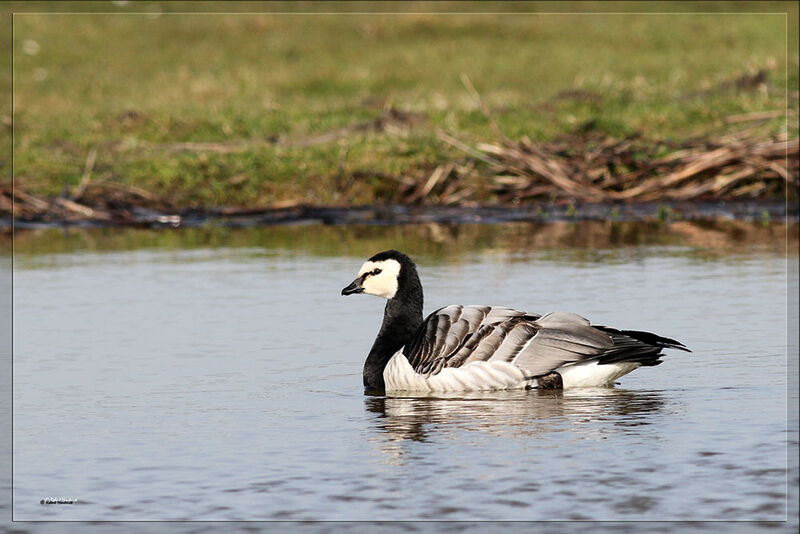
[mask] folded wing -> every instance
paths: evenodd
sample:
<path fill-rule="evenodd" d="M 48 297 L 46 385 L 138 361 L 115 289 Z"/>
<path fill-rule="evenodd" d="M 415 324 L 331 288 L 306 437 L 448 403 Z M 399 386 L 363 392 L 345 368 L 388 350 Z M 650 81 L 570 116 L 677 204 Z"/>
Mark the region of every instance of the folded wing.
<path fill-rule="evenodd" d="M 501 307 L 452 305 L 438 310 L 428 317 L 403 352 L 414 370 L 418 373 L 430 376 L 438 373 L 445 367 L 460 367 L 476 361 L 505 361 L 520 367 L 530 377 L 543 376 L 562 366 L 595 359 L 602 363 L 633 361 L 646 365 L 657 365 L 662 348 L 686 349 L 676 341 L 645 332 L 617 330 L 602 326 L 594 327 L 585 318 L 569 312 L 554 312 L 541 316 Z"/>

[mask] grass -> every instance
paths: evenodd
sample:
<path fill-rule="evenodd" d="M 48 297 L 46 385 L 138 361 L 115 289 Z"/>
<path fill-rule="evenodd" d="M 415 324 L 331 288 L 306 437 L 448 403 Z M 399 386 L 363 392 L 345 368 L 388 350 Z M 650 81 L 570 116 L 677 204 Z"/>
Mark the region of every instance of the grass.
<path fill-rule="evenodd" d="M 681 139 L 703 129 L 716 128 L 726 116 L 783 109 L 786 99 L 794 113 L 788 126 L 781 116 L 765 122 L 760 131 L 765 137 L 789 129 L 790 136 L 797 136 L 797 6 L 791 3 L 659 4 L 659 11 L 716 10 L 756 11 L 789 10 L 788 25 L 793 38 L 786 69 L 786 17 L 781 14 L 404 14 L 316 15 L 168 14 L 193 9 L 226 11 L 265 10 L 244 3 L 209 4 L 153 3 L 162 15 L 17 14 L 14 19 L 14 155 L 16 184 L 33 193 L 52 196 L 79 184 L 90 150 L 98 150 L 92 177 L 136 186 L 188 207 L 219 205 L 267 205 L 291 199 L 316 204 L 362 204 L 382 201 L 378 172 L 412 176 L 464 155 L 435 136 L 438 128 L 471 143 L 496 141 L 497 134 L 461 80 L 467 74 L 500 130 L 512 140 L 526 135 L 535 140 L 549 140 L 588 124 L 595 130 L 619 137 L 638 131 L 647 137 Z M 427 123 L 407 131 L 352 134 L 333 141 L 305 147 L 282 143 L 377 118 L 389 106 L 426 115 Z M 95 4 L 20 4 L 23 10 L 49 11 L 90 9 L 124 13 L 140 9 L 135 5 Z M 186 143 L 244 143 L 241 152 L 173 151 L 173 144 Z M 547 9 L 548 5 L 471 3 L 443 6 L 460 10 Z M 329 4 L 268 6 L 274 9 L 341 11 L 360 6 Z M 766 82 L 755 87 L 734 87 L 731 80 L 765 71 Z M 613 5 L 572 4 L 572 12 L 612 9 Z M 338 184 L 357 170 L 359 178 L 343 194 Z M 385 9 L 409 9 L 397 3 Z"/>

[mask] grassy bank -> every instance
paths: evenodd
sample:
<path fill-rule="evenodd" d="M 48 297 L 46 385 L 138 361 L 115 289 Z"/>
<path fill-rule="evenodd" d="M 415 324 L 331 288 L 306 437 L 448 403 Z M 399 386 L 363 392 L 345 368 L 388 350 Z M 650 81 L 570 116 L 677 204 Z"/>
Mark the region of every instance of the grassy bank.
<path fill-rule="evenodd" d="M 635 135 L 662 146 L 647 157 L 657 158 L 669 153 L 669 145 L 699 134 L 722 137 L 741 130 L 754 142 L 797 137 L 797 17 L 778 14 L 350 14 L 169 14 L 190 9 L 178 3 L 147 4 L 156 14 L 121 14 L 139 9 L 138 5 L 103 3 L 103 10 L 120 14 L 16 14 L 14 22 L 14 155 L 16 186 L 33 195 L 76 199 L 94 184 L 110 184 L 181 207 L 264 206 L 287 204 L 366 204 L 386 201 L 402 184 L 425 184 L 435 170 L 454 161 L 474 184 L 473 201 L 504 201 L 488 180 L 497 174 L 484 159 L 464 160 L 470 154 L 452 138 L 469 147 L 527 138 L 536 143 L 551 143 L 577 133 L 620 142 Z M 798 8 L 787 3 L 718 4 L 712 10 L 763 11 Z M 469 4 L 468 10 L 544 10 L 548 5 Z M 709 5 L 659 3 L 659 11 L 708 10 Z M 572 12 L 604 10 L 596 4 L 575 4 Z M 219 11 L 243 11 L 254 6 L 226 3 Z M 323 4 L 328 12 L 355 6 Z M 65 6 L 40 4 L 40 10 L 56 11 Z M 786 20 L 792 42 L 786 56 Z M 407 10 L 424 11 L 431 6 L 416 4 Z M 782 111 L 789 102 L 789 123 Z M 269 9 L 303 9 L 294 5 Z"/>

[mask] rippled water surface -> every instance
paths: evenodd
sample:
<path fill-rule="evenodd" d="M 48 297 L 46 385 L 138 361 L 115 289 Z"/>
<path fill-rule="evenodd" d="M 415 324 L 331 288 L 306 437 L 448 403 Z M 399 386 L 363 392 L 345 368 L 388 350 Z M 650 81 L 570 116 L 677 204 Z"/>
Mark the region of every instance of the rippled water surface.
<path fill-rule="evenodd" d="M 521 520 L 785 520 L 787 488 L 797 487 L 796 474 L 787 475 L 787 442 L 796 447 L 796 437 L 787 430 L 787 280 L 782 229 L 733 246 L 706 228 L 653 231 L 594 229 L 585 225 L 472 226 L 463 227 L 351 228 L 309 227 L 236 230 L 47 232 L 25 236 L 16 243 L 15 296 L 13 511 L 15 520 L 316 519 L 331 520 L 488 519 Z M 383 301 L 371 296 L 339 296 L 367 256 L 395 246 L 417 258 L 429 311 L 450 303 L 506 305 L 534 312 L 572 310 L 598 323 L 657 332 L 683 341 L 694 353 L 669 352 L 661 366 L 634 371 L 612 389 L 483 393 L 435 398 L 366 396 L 361 386 L 361 366 L 381 322 Z M 41 505 L 42 498 L 78 498 L 75 505 Z"/>

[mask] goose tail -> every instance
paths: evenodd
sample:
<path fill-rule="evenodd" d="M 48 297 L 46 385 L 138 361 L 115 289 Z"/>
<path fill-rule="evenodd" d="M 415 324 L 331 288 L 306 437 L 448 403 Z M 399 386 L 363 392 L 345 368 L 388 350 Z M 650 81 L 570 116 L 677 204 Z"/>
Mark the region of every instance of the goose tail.
<path fill-rule="evenodd" d="M 604 353 L 597 361 L 601 364 L 607 364 L 625 362 L 637 363 L 643 366 L 655 366 L 661 364 L 662 350 L 667 349 L 676 349 L 691 352 L 685 345 L 673 339 L 665 337 L 649 332 L 634 330 L 620 330 L 603 326 L 594 326 L 611 336 L 614 344 L 612 348 Z"/>
<path fill-rule="evenodd" d="M 642 342 L 665 349 L 675 349 L 691 353 L 692 351 L 682 343 L 674 339 L 648 332 L 632 330 L 621 330 L 620 333 L 627 336 Z"/>

